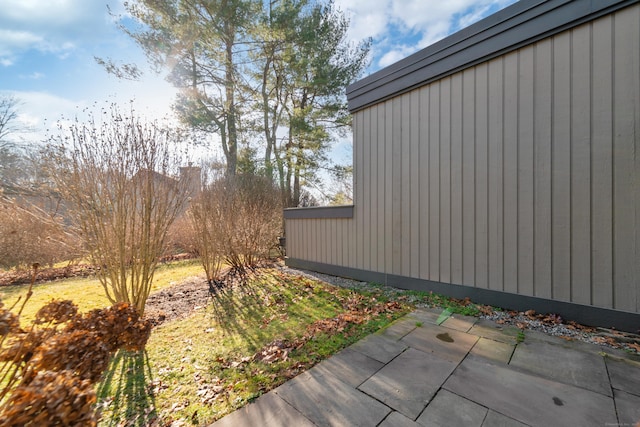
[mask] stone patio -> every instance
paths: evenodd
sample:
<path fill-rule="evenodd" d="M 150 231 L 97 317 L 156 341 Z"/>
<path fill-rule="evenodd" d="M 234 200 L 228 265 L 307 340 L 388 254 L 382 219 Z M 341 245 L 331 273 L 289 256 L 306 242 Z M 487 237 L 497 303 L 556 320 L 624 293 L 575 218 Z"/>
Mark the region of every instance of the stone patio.
<path fill-rule="evenodd" d="M 524 341 L 518 342 L 518 329 L 471 317 L 442 315 L 442 310 L 420 309 L 404 317 L 384 330 L 369 336 L 233 413 L 214 423 L 215 427 L 236 426 L 414 426 L 633 426 L 640 421 L 640 357 L 622 351 L 526 331 Z"/>

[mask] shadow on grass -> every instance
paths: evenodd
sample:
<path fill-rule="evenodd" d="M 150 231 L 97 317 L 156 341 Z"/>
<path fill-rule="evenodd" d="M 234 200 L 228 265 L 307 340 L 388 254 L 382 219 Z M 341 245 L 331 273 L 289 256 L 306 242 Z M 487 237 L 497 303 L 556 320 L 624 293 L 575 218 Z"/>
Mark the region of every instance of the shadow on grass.
<path fill-rule="evenodd" d="M 103 379 L 98 388 L 97 394 L 102 416 L 100 425 L 107 426 L 148 426 L 157 416 L 155 409 L 155 400 L 150 389 L 153 381 L 147 351 L 133 352 L 119 350 L 112 359 Z"/>
<path fill-rule="evenodd" d="M 275 319 L 281 316 L 288 317 L 292 302 L 283 294 L 287 292 L 287 287 L 279 276 L 267 270 L 261 270 L 257 273 L 238 274 L 233 282 L 217 289 L 210 297 L 209 312 L 213 321 L 212 325 L 220 328 L 229 336 L 237 336 L 242 338 L 249 348 L 254 350 L 262 347 L 265 343 L 264 338 L 271 334 L 267 327 Z"/>

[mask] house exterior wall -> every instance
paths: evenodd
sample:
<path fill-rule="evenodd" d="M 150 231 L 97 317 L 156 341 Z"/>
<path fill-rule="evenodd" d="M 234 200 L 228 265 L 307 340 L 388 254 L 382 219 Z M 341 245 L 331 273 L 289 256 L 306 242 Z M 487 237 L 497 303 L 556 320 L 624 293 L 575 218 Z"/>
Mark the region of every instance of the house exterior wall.
<path fill-rule="evenodd" d="M 404 277 L 640 314 L 640 4 L 634 4 L 448 75 L 404 93 L 354 111 L 354 218 L 286 219 L 287 253 L 291 264 L 340 266 L 350 270 Z"/>

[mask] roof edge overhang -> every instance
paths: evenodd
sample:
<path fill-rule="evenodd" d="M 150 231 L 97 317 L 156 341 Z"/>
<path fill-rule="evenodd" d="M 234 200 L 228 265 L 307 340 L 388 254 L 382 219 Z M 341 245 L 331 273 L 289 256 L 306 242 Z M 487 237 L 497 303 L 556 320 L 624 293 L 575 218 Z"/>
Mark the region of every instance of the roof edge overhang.
<path fill-rule="evenodd" d="M 521 0 L 415 53 L 348 86 L 346 91 L 349 109 L 352 113 L 427 84 L 469 67 L 473 66 L 592 20 L 639 2 L 640 0 Z"/>

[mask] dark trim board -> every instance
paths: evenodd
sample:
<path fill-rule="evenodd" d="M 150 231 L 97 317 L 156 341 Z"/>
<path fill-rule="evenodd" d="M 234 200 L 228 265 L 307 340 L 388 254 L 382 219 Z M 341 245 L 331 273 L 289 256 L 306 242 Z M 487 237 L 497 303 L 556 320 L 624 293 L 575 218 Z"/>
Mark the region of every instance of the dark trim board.
<path fill-rule="evenodd" d="M 564 319 L 573 320 L 584 325 L 606 327 L 634 333 L 638 333 L 640 326 L 640 314 L 585 305 L 514 294 L 498 291 L 451 284 L 363 270 L 291 258 L 286 258 L 285 263 L 289 267 L 315 271 L 321 273 L 364 281 L 384 284 L 402 289 L 425 291 L 431 291 L 459 299 L 468 297 L 476 303 L 495 306 L 511 310 L 524 311 L 532 309 L 539 313 L 552 313 L 560 315 Z"/>
<path fill-rule="evenodd" d="M 284 219 L 319 219 L 342 218 L 353 218 L 354 207 L 352 204 L 347 206 L 310 207 L 304 208 L 289 208 L 284 210 Z"/>
<path fill-rule="evenodd" d="M 349 108 L 352 113 L 435 81 L 464 69 L 492 59 L 579 25 L 636 3 L 639 0 L 521 0 L 425 48 L 414 54 L 372 74 L 350 85 L 346 90 Z"/>

